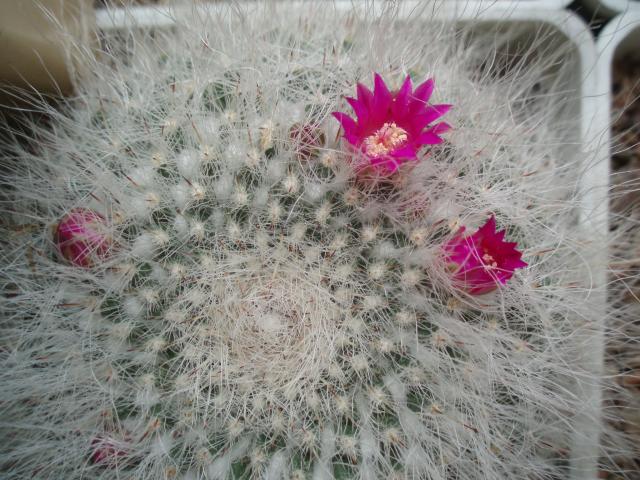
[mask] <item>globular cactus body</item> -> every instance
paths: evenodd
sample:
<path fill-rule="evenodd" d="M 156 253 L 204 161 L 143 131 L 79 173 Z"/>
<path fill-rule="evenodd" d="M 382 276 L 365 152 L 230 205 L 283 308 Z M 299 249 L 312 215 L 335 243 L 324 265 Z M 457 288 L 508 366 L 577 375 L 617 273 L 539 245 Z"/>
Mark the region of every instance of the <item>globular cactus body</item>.
<path fill-rule="evenodd" d="M 566 470 L 564 456 L 574 432 L 569 412 L 582 412 L 581 399 L 569 388 L 575 378 L 590 375 L 572 362 L 590 320 L 583 260 L 573 252 L 582 232 L 574 220 L 577 157 L 560 153 L 565 104 L 544 83 L 555 57 L 524 57 L 519 64 L 491 70 L 489 43 L 423 16 L 401 21 L 390 7 L 377 19 L 365 11 L 340 13 L 334 6 L 307 5 L 307 13 L 283 5 L 258 3 L 245 8 L 219 6 L 215 13 L 180 17 L 172 30 L 130 31 L 106 41 L 107 53 L 61 112 L 51 110 L 51 127 L 34 127 L 37 149 L 13 143 L 6 201 L 13 215 L 5 225 L 2 398 L 3 470 L 18 478 L 263 478 L 267 479 L 482 478 L 549 478 Z M 377 71 L 396 92 L 408 74 L 418 83 L 435 76 L 434 102 L 452 103 L 444 144 L 420 144 L 417 158 L 381 179 L 362 179 L 332 112 L 348 108 L 342 97 L 355 94 L 357 81 L 369 85 Z M 528 267 L 487 295 L 472 297 L 457 285 L 443 249 L 462 225 L 476 229 L 492 215 L 524 252 Z M 81 267 L 58 256 L 51 228 L 77 207 L 97 212 L 108 229 L 109 253 Z M 571 66 L 564 64 L 553 78 L 561 80 Z M 510 34 L 493 32 L 499 43 Z"/>

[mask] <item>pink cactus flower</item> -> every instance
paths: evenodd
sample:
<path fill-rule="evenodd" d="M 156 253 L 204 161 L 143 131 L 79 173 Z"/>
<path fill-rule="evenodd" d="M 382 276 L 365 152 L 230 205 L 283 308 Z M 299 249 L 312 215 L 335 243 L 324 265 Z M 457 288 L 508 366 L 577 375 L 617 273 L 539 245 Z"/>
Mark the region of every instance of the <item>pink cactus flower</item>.
<path fill-rule="evenodd" d="M 92 453 L 90 458 L 93 464 L 105 466 L 115 466 L 120 458 L 127 456 L 127 452 L 121 444 L 116 440 L 100 436 L 93 439 L 91 442 Z"/>
<path fill-rule="evenodd" d="M 87 267 L 94 265 L 96 261 L 106 258 L 111 248 L 111 242 L 105 231 L 105 218 L 93 210 L 78 208 L 72 210 L 61 219 L 55 231 L 54 240 L 62 257 L 76 266 Z"/>
<path fill-rule="evenodd" d="M 527 266 L 525 262 L 521 260 L 522 253 L 516 250 L 517 243 L 504 241 L 505 230 L 496 231 L 496 221 L 494 215 L 472 235 L 464 235 L 464 227 L 460 228 L 456 235 L 443 247 L 447 260 L 454 268 L 454 285 L 472 295 L 481 295 L 495 290 L 500 284 L 504 285 L 513 275 L 515 269 Z"/>
<path fill-rule="evenodd" d="M 452 128 L 445 122 L 432 123 L 451 109 L 451 105 L 432 105 L 428 103 L 434 88 L 434 82 L 431 78 L 413 90 L 411 80 L 408 75 L 398 92 L 390 92 L 380 75 L 374 73 L 374 92 L 361 84 L 357 84 L 357 98 L 346 98 L 356 116 L 355 120 L 342 112 L 333 112 L 334 117 L 340 122 L 344 131 L 344 137 L 354 150 L 361 153 L 355 160 L 356 172 L 364 171 L 387 177 L 396 172 L 403 163 L 417 160 L 418 151 L 422 146 L 440 144 L 443 140 L 439 135 Z"/>

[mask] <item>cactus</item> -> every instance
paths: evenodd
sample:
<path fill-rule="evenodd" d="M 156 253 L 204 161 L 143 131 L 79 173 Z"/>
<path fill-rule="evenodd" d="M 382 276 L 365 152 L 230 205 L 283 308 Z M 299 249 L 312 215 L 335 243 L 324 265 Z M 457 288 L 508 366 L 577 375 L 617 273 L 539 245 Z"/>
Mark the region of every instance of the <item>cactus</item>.
<path fill-rule="evenodd" d="M 2 437 L 0 470 L 10 478 L 77 478 L 196 479 L 553 478 L 566 474 L 575 417 L 598 417 L 577 387 L 598 379 L 579 355 L 599 317 L 588 301 L 592 292 L 585 251 L 604 244 L 577 222 L 578 184 L 589 162 L 572 149 L 571 97 L 559 88 L 575 64 L 569 51 L 543 49 L 550 32 L 542 32 L 518 57 L 498 55 L 514 32 L 477 33 L 426 18 L 430 5 L 419 6 L 407 22 L 389 5 L 377 13 L 365 8 L 345 12 L 333 4 L 291 6 L 260 2 L 196 14 L 176 10 L 172 29 L 127 28 L 103 39 L 105 54 L 91 61 L 91 75 L 79 81 L 77 93 L 58 109 L 37 103 L 52 119 L 45 126 L 31 117 L 27 143 L 14 131 L 2 161 L 5 175 L 2 269 Z M 370 86 L 375 71 L 396 91 L 408 75 L 416 84 L 435 77 L 434 101 L 455 105 L 445 118 L 452 127 L 440 145 L 423 144 L 415 160 L 375 181 L 360 178 L 333 111 L 349 111 L 344 97 L 355 94 L 357 82 Z M 473 231 L 491 218 L 522 251 L 528 265 L 482 296 L 459 288 L 460 277 L 447 262 L 446 245 L 460 240 L 461 226 Z M 56 228 L 74 210 L 101 219 L 97 245 L 81 238 L 83 250 L 99 250 L 86 265 L 60 254 Z"/>

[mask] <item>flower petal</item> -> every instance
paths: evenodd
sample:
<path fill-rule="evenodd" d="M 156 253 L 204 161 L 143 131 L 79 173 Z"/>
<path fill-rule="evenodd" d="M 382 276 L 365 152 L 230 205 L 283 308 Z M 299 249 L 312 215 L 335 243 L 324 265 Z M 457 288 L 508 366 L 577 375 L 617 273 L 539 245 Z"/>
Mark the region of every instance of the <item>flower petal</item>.
<path fill-rule="evenodd" d="M 346 100 L 352 108 L 360 124 L 366 123 L 368 119 L 368 114 L 369 112 L 367 107 L 362 103 L 356 99 L 350 97 L 346 97 Z"/>
<path fill-rule="evenodd" d="M 413 98 L 414 98 L 422 102 L 427 102 L 431 96 L 435 85 L 433 79 L 428 79 L 416 88 L 413 94 Z"/>
<path fill-rule="evenodd" d="M 409 101 L 409 96 L 412 90 L 412 84 L 410 76 L 407 76 L 401 87 L 396 95 L 394 99 L 392 108 L 394 117 L 401 118 L 407 110 L 407 106 Z"/>
<path fill-rule="evenodd" d="M 357 97 L 358 101 L 364 105 L 365 107 L 370 108 L 373 98 L 373 94 L 364 84 L 358 83 L 356 88 L 357 92 Z"/>
<path fill-rule="evenodd" d="M 523 268 L 529 265 L 525 262 L 520 259 L 514 259 L 512 260 L 505 260 L 503 263 L 503 268 L 505 268 L 513 271 L 514 270 L 518 268 Z"/>
<path fill-rule="evenodd" d="M 417 153 L 416 149 L 413 145 L 409 144 L 394 150 L 390 155 L 397 159 L 414 159 L 417 157 Z"/>
<path fill-rule="evenodd" d="M 448 123 L 444 122 L 439 122 L 435 124 L 428 130 L 438 135 L 445 133 L 451 130 L 453 128 Z"/>
<path fill-rule="evenodd" d="M 479 228 L 477 233 L 480 234 L 495 234 L 496 221 L 495 216 L 496 215 L 492 215 L 489 219 L 483 226 Z"/>
<path fill-rule="evenodd" d="M 341 124 L 344 130 L 344 136 L 351 144 L 356 145 L 358 140 L 357 135 L 358 128 L 356 122 L 350 117 L 346 114 L 342 112 L 332 112 L 332 114 Z"/>
<path fill-rule="evenodd" d="M 431 106 L 427 106 L 422 113 L 416 114 L 416 115 L 413 121 L 415 126 L 421 129 L 425 128 L 427 126 L 432 122 L 447 113 L 451 109 L 452 105 L 433 105 Z"/>
<path fill-rule="evenodd" d="M 420 134 L 417 139 L 416 142 L 422 145 L 437 145 L 442 143 L 443 139 L 436 134 L 429 130 Z"/>
<path fill-rule="evenodd" d="M 389 109 L 393 98 L 381 76 L 376 73 L 374 80 L 374 93 L 371 111 L 372 121 L 380 124 L 380 127 L 386 121 Z"/>
<path fill-rule="evenodd" d="M 373 91 L 374 98 L 391 99 L 392 96 L 380 74 L 376 73 L 374 75 L 374 93 Z"/>

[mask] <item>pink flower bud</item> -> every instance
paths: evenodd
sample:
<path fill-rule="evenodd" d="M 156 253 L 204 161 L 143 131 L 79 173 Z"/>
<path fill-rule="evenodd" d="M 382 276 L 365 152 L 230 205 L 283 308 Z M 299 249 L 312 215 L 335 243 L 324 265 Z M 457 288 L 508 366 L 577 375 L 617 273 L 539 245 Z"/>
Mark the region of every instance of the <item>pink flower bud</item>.
<path fill-rule="evenodd" d="M 299 159 L 304 160 L 309 160 L 312 156 L 317 155 L 319 148 L 324 144 L 324 135 L 320 129 L 319 125 L 313 124 L 308 124 L 296 123 L 289 129 L 289 136 L 294 144 L 296 154 Z"/>
<path fill-rule="evenodd" d="M 55 231 L 54 240 L 62 257 L 73 264 L 82 267 L 90 267 L 98 261 L 107 257 L 111 247 L 111 241 L 106 231 L 105 218 L 93 210 L 77 208 L 65 215 L 59 223 Z"/>
<path fill-rule="evenodd" d="M 110 438 L 99 436 L 92 440 L 91 445 L 92 450 L 91 461 L 94 464 L 106 466 L 113 466 L 117 463 L 119 458 L 127 457 L 127 452 L 122 443 Z"/>
<path fill-rule="evenodd" d="M 492 216 L 488 221 L 473 234 L 465 236 L 463 226 L 457 233 L 443 248 L 447 261 L 453 265 L 454 285 L 472 295 L 479 295 L 493 291 L 501 284 L 505 284 L 513 275 L 515 269 L 527 266 L 525 262 L 521 260 L 522 253 L 516 250 L 517 242 L 504 242 L 505 231 L 496 231 L 496 218 Z"/>

